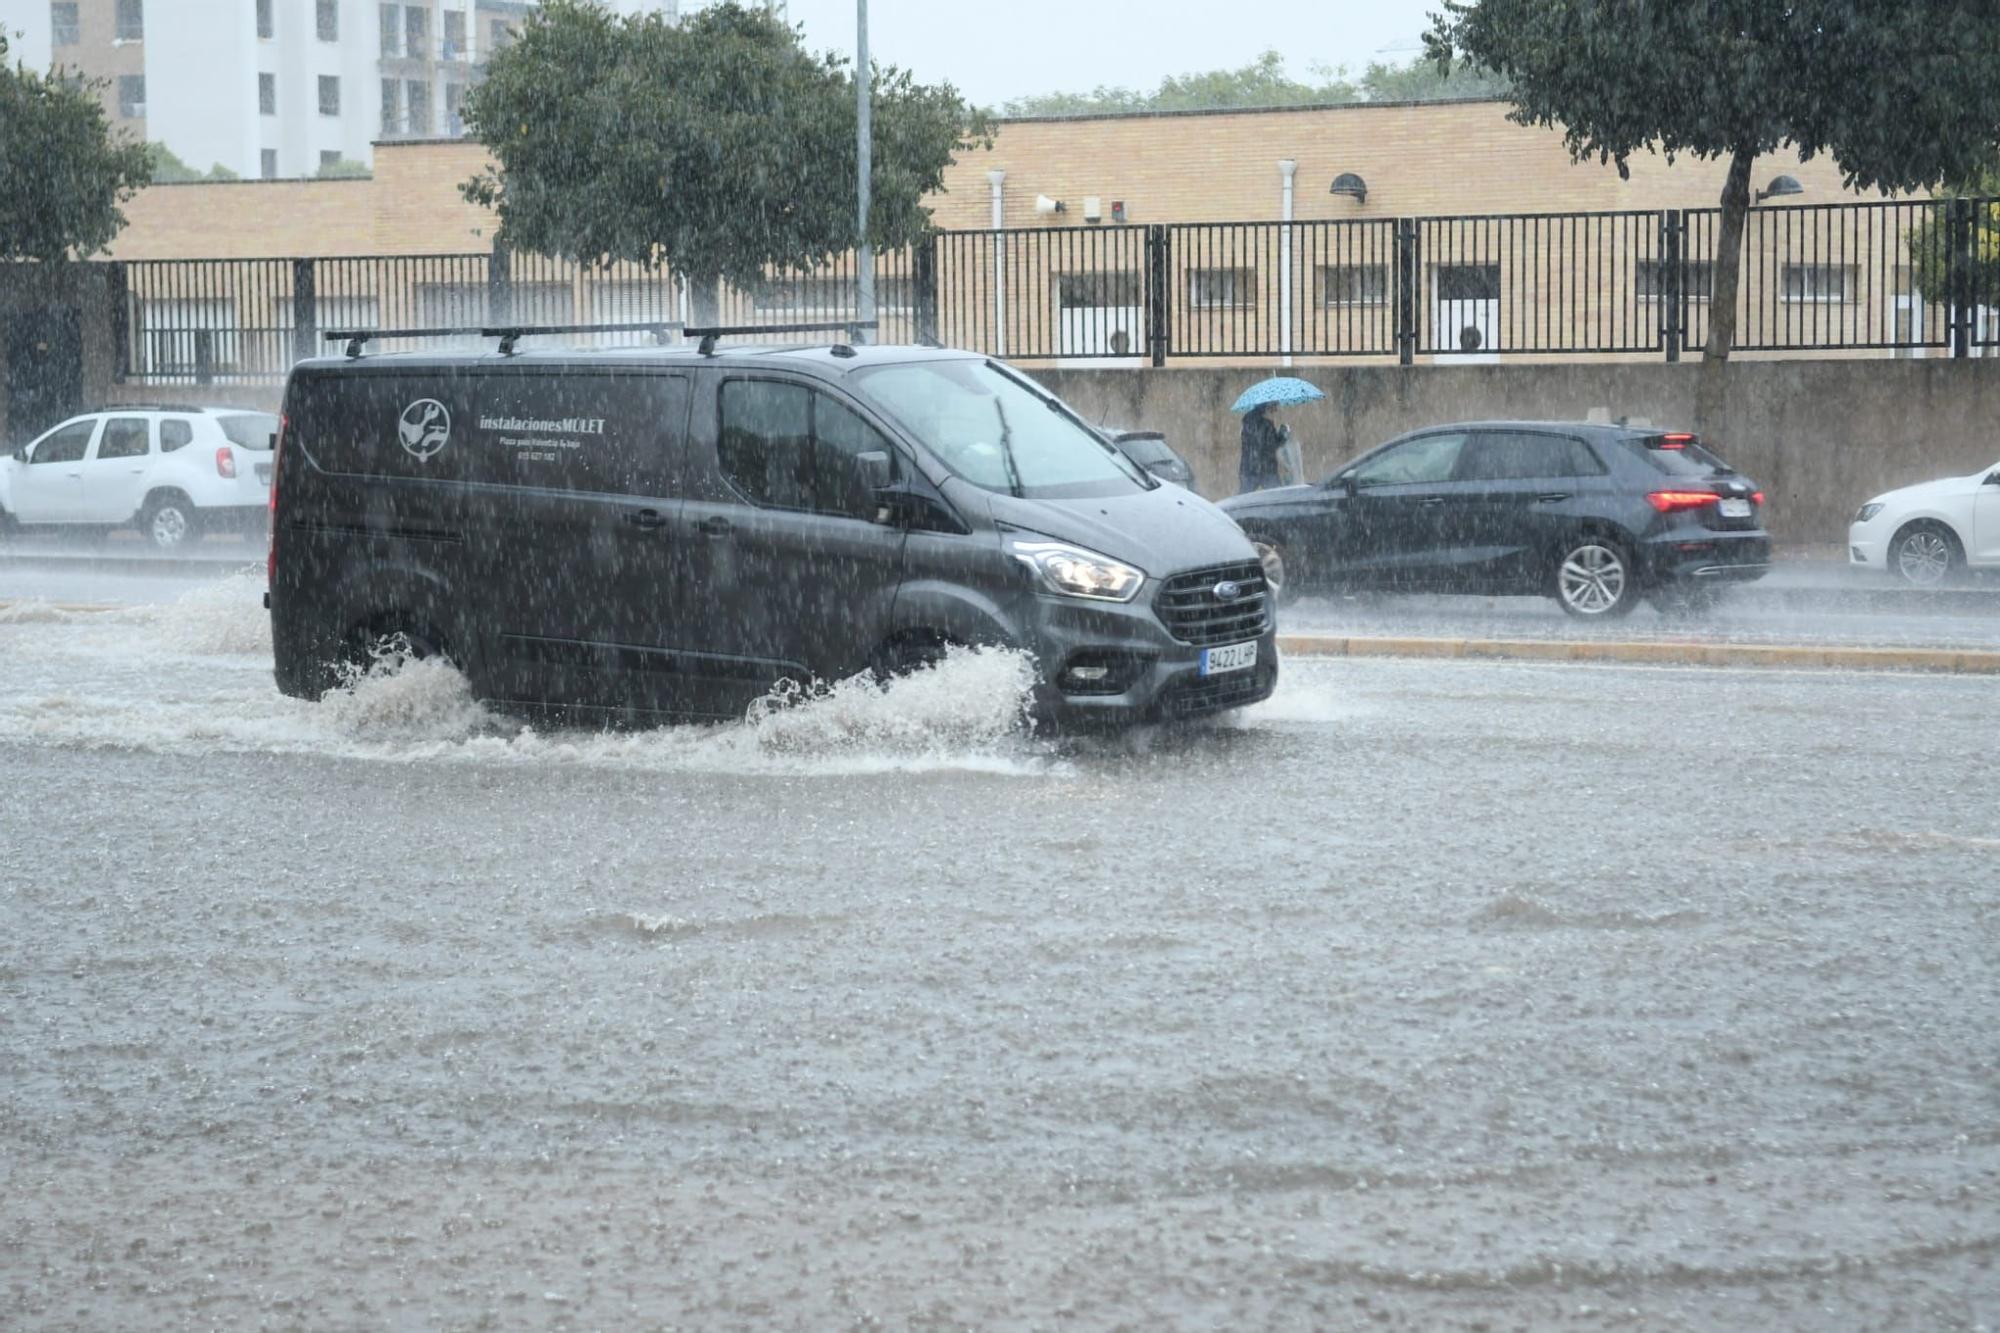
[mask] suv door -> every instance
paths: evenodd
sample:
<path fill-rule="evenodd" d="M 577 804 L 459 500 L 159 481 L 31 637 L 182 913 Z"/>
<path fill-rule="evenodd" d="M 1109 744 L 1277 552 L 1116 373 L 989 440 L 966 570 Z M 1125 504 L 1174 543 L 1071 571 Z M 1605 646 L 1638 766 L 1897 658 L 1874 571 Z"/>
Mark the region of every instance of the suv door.
<path fill-rule="evenodd" d="M 1329 535 L 1337 571 L 1362 584 L 1406 588 L 1429 586 L 1437 581 L 1450 534 L 1446 525 L 1446 507 L 1458 485 L 1452 481 L 1458 457 L 1469 435 L 1462 431 L 1444 431 L 1417 436 L 1383 449 L 1338 476 L 1337 480 L 1351 484 L 1352 493 L 1339 505 L 1335 531 Z"/>
<path fill-rule="evenodd" d="M 693 461 L 680 538 L 694 554 L 700 616 L 686 644 L 707 654 L 708 691 L 717 710 L 734 711 L 786 676 L 800 681 L 841 679 L 866 667 L 886 636 L 901 575 L 905 532 L 877 522 L 876 479 L 898 477 L 907 464 L 879 425 L 828 387 L 774 375 L 746 374 L 715 378 L 699 394 L 690 451 Z"/>
<path fill-rule="evenodd" d="M 106 419 L 95 449 L 84 465 L 82 517 L 90 521 L 116 524 L 130 521 L 136 516 L 150 469 L 153 427 L 148 418 L 137 416 L 114 416 Z"/>
<path fill-rule="evenodd" d="M 66 423 L 29 446 L 26 464 L 16 471 L 13 496 L 14 515 L 20 522 L 31 524 L 81 521 L 85 511 L 84 472 L 86 458 L 102 420 L 92 417 Z"/>
<path fill-rule="evenodd" d="M 1477 431 L 1461 455 L 1456 475 L 1465 493 L 1455 502 L 1454 525 L 1460 530 L 1464 551 L 1463 570 L 1468 583 L 1495 590 L 1536 591 L 1543 585 L 1550 556 L 1581 514 L 1595 512 L 1608 470 L 1584 439 L 1561 432 L 1524 430 Z"/>

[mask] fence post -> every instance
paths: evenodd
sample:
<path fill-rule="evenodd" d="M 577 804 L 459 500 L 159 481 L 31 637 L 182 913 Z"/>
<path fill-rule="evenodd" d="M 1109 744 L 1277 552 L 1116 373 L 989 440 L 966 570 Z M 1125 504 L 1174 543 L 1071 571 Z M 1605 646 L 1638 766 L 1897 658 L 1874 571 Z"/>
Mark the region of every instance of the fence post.
<path fill-rule="evenodd" d="M 1656 284 L 1656 303 L 1659 311 L 1660 331 L 1666 362 L 1677 363 L 1681 358 L 1685 329 L 1683 254 L 1684 246 L 1685 214 L 1683 210 L 1665 210 L 1660 214 L 1659 263 L 1659 280 Z"/>
<path fill-rule="evenodd" d="M 1166 226 L 1147 225 L 1145 238 L 1146 256 L 1146 285 L 1145 294 L 1147 338 L 1151 364 L 1155 367 L 1164 367 L 1168 351 L 1170 322 L 1170 260 Z"/>
<path fill-rule="evenodd" d="M 293 259 L 292 264 L 293 360 L 309 359 L 317 353 L 318 327 L 316 300 L 316 263 L 309 259 Z"/>
<path fill-rule="evenodd" d="M 1947 279 L 1946 286 L 1952 358 L 1963 359 L 1969 356 L 1971 325 L 1973 317 L 1971 295 L 1971 248 L 1973 237 L 1973 202 L 1965 198 L 1954 198 L 1949 204 L 1947 231 Z"/>
<path fill-rule="evenodd" d="M 126 261 L 112 261 L 107 264 L 106 295 L 113 348 L 115 375 L 120 382 L 130 380 L 133 370 L 129 276 Z"/>
<path fill-rule="evenodd" d="M 489 259 L 487 319 L 491 326 L 504 326 L 512 321 L 511 253 L 506 247 L 495 244 Z"/>
<path fill-rule="evenodd" d="M 206 328 L 192 329 L 195 383 L 201 387 L 213 384 L 215 374 L 214 331 Z"/>
<path fill-rule="evenodd" d="M 1398 219 L 1396 223 L 1395 304 L 1395 338 L 1400 366 L 1413 366 L 1418 337 L 1417 304 L 1419 281 L 1418 228 L 1413 219 Z"/>
<path fill-rule="evenodd" d="M 937 271 L 937 248 L 941 241 L 941 235 L 933 230 L 914 246 L 912 258 L 912 279 L 916 326 L 916 338 L 919 343 L 935 343 L 939 341 L 939 317 Z"/>

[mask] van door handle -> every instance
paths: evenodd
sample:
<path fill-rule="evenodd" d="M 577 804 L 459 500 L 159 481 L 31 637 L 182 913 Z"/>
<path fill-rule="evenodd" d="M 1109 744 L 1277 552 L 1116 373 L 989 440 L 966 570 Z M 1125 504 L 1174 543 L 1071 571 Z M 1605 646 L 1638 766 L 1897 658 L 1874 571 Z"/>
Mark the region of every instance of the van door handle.
<path fill-rule="evenodd" d="M 1538 502 L 1560 502 L 1570 498 L 1569 493 L 1552 492 L 1540 494 L 1536 498 Z"/>
<path fill-rule="evenodd" d="M 646 508 L 628 512 L 624 516 L 624 522 L 641 529 L 648 530 L 662 528 L 666 523 L 666 518 L 657 509 Z"/>
<path fill-rule="evenodd" d="M 696 524 L 697 531 L 703 535 L 714 538 L 728 537 L 733 531 L 733 524 L 726 518 L 717 516 L 702 520 Z"/>

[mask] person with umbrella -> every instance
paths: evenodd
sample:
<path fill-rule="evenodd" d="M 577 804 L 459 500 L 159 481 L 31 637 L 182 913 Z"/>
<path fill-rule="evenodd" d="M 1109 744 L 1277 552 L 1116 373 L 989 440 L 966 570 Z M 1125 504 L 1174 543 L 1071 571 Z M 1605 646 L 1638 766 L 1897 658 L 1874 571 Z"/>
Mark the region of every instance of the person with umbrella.
<path fill-rule="evenodd" d="M 1279 457 L 1290 439 L 1290 429 L 1272 419 L 1273 408 L 1324 398 L 1324 394 L 1306 381 L 1292 377 L 1272 377 L 1252 386 L 1241 395 L 1231 410 L 1244 415 L 1239 466 L 1239 491 L 1244 493 L 1283 485 L 1279 469 Z"/>

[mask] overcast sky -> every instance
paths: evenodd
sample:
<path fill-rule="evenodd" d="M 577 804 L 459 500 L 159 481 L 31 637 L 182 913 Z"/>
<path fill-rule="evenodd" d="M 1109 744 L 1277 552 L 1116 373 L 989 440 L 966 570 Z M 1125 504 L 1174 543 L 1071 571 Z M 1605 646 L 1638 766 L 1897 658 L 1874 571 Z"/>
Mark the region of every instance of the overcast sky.
<path fill-rule="evenodd" d="M 1434 0 L 870 0 L 870 44 L 876 61 L 908 67 L 923 81 L 949 81 L 976 105 L 996 107 L 1015 96 L 1054 91 L 1087 91 L 1101 85 L 1151 88 L 1167 75 L 1239 66 L 1270 48 L 1285 54 L 1290 74 L 1306 78 L 1312 64 L 1347 65 L 1357 72 L 1372 59 L 1404 61 L 1416 56 Z M 790 18 L 804 26 L 808 46 L 852 55 L 856 34 L 854 0 L 789 0 Z"/>

